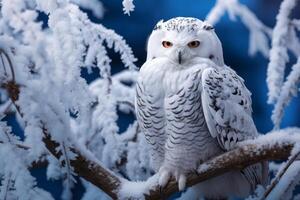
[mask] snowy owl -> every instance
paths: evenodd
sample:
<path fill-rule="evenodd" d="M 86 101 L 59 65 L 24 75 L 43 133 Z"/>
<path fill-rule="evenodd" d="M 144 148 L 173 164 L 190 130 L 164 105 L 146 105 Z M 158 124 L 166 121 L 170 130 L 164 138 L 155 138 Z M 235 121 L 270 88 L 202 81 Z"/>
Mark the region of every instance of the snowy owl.
<path fill-rule="evenodd" d="M 160 21 L 155 27 L 148 41 L 147 52 L 147 59 L 140 70 L 136 87 L 136 98 L 135 102 L 137 119 L 142 131 L 151 147 L 151 163 L 153 167 L 159 174 L 159 183 L 162 187 L 166 185 L 169 179 L 174 176 L 178 182 L 179 190 L 184 190 L 186 182 L 186 175 L 196 170 L 199 165 L 205 161 L 236 147 L 237 143 L 244 140 L 256 137 L 257 133 L 251 114 L 251 95 L 245 86 L 242 79 L 230 68 L 224 65 L 222 46 L 211 25 L 198 19 L 193 18 L 177 17 L 164 22 Z M 244 197 L 249 195 L 255 188 L 257 184 L 265 184 L 268 178 L 267 163 L 259 163 L 238 171 L 232 171 L 223 175 L 210 179 L 199 184 L 194 187 L 203 197 L 210 198 Z"/>

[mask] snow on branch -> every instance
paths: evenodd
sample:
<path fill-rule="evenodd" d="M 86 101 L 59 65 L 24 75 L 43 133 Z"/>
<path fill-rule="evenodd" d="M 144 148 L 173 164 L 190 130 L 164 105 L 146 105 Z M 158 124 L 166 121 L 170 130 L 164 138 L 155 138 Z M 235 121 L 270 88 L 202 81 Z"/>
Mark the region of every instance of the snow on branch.
<path fill-rule="evenodd" d="M 133 0 L 123 0 L 122 2 L 124 14 L 126 14 L 130 16 L 130 12 L 134 11 L 135 5 L 133 4 Z"/>
<path fill-rule="evenodd" d="M 10 96 L 1 90 L 1 98 L 8 96 L 13 100 L 19 99 L 16 110 L 20 113 L 16 115 L 18 122 L 24 132 L 24 145 L 32 147 L 28 151 L 30 163 L 40 161 L 41 155 L 45 155 L 46 147 L 42 141 L 44 136 L 44 128 L 51 134 L 51 138 L 59 145 L 55 150 L 60 153 L 59 162 L 48 156 L 46 158 L 48 163 L 46 176 L 50 179 L 63 179 L 63 199 L 72 199 L 70 190 L 74 184 L 74 176 L 77 175 L 71 163 L 75 158 L 76 154 L 72 151 L 73 141 L 80 138 L 73 139 L 80 130 L 89 131 L 92 114 L 91 108 L 94 104 L 96 97 L 92 94 L 86 81 L 82 76 L 82 68 L 87 68 L 90 73 L 92 67 L 100 70 L 99 79 L 107 81 L 112 80 L 110 72 L 110 59 L 107 54 L 106 46 L 119 53 L 125 67 L 134 69 L 135 58 L 132 51 L 123 38 L 113 31 L 90 21 L 85 13 L 80 10 L 78 6 L 68 1 L 60 1 L 52 0 L 48 1 L 34 0 L 3 0 L 1 8 L 0 29 L 0 46 L 1 50 L 0 71 L 0 80 L 4 87 L 16 92 L 10 93 L 18 96 Z M 134 152 L 123 144 L 120 138 L 118 143 L 114 143 L 115 137 L 112 133 L 104 143 L 91 150 L 96 155 L 101 155 L 103 146 L 109 148 L 111 144 L 115 144 L 116 155 L 104 164 L 108 164 L 111 160 L 119 161 L 121 152 Z M 111 124 L 104 124 L 108 133 L 116 122 L 117 110 L 112 101 L 106 101 L 107 94 L 105 93 L 99 104 L 104 106 L 107 111 L 103 117 L 110 120 Z M 44 12 L 48 14 L 48 28 L 43 29 L 37 17 L 39 12 Z M 9 103 L 1 105 L 2 115 L 7 112 L 6 105 L 10 105 L 10 100 L 4 100 Z M 108 83 L 102 87 L 101 92 L 109 91 L 110 87 Z M 128 132 L 134 132 L 135 128 L 128 127 Z M 10 81 L 17 81 L 18 84 L 10 84 Z M 24 86 L 20 92 L 19 85 Z M 110 113 L 115 113 L 112 118 Z M 100 129 L 95 129 L 97 134 Z M 102 105 L 102 101 L 108 103 Z M 103 138 L 99 138 L 100 144 Z M 145 169 L 145 173 L 150 171 Z"/>
<path fill-rule="evenodd" d="M 276 24 L 273 31 L 272 42 L 272 47 L 270 51 L 270 61 L 268 65 L 267 76 L 267 83 L 269 91 L 269 96 L 268 103 L 274 103 L 277 101 L 281 90 L 282 92 L 282 87 L 284 79 L 284 75 L 286 64 L 289 60 L 288 50 L 289 38 L 289 33 L 291 21 L 290 16 L 294 7 L 296 6 L 298 0 L 283 0 L 280 6 L 279 12 L 276 18 Z"/>
<path fill-rule="evenodd" d="M 291 73 L 289 74 L 281 89 L 281 91 L 274 109 L 273 111 L 272 118 L 274 124 L 277 129 L 280 127 L 280 124 L 284 114 L 284 110 L 287 105 L 288 105 L 292 98 L 292 97 L 297 95 L 299 89 L 300 77 L 300 57 L 299 57 L 296 64 L 293 65 Z"/>
<path fill-rule="evenodd" d="M 103 5 L 101 1 L 97 0 L 87 0 L 89 1 L 83 0 L 72 0 L 70 1 L 76 4 L 82 8 L 87 9 L 92 11 L 93 15 L 99 18 L 102 18 L 104 14 L 105 10 Z"/>
<path fill-rule="evenodd" d="M 0 184 L 0 199 L 17 199 L 22 196 L 22 199 L 27 200 L 37 200 L 42 198 L 46 200 L 53 200 L 51 194 L 42 189 L 37 187 L 36 178 L 32 177 L 29 170 L 30 164 L 30 157 L 27 153 L 28 147 L 22 144 L 19 138 L 15 136 L 5 122 L 0 121 L 0 155 L 3 161 L 0 162 L 1 167 L 0 170 L 1 183 Z"/>
<path fill-rule="evenodd" d="M 253 55 L 257 52 L 261 53 L 266 57 L 268 57 L 269 51 L 269 38 L 271 38 L 272 30 L 261 22 L 252 11 L 251 11 L 244 5 L 240 4 L 238 0 L 217 0 L 215 5 L 207 15 L 206 19 L 209 23 L 213 25 L 217 23 L 226 12 L 228 13 L 229 17 L 232 21 L 236 21 L 236 17 L 239 17 L 243 24 L 248 28 L 250 32 L 249 47 L 249 55 Z"/>
<path fill-rule="evenodd" d="M 293 191 L 298 183 L 300 179 L 300 164 L 299 157 L 300 151 L 299 153 L 299 148 L 295 147 L 288 161 L 272 181 L 272 182 L 266 190 L 263 196 L 263 200 L 264 199 L 268 197 L 269 199 L 273 199 L 277 197 L 283 197 L 283 196 L 288 199 L 292 198 Z"/>

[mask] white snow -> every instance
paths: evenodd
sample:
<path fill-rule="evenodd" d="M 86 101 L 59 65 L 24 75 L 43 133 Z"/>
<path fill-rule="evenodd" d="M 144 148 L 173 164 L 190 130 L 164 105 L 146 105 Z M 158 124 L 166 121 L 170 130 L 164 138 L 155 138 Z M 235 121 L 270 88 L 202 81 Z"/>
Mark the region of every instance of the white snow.
<path fill-rule="evenodd" d="M 133 4 L 133 0 L 123 0 L 122 2 L 124 14 L 130 15 L 130 12 L 134 11 L 135 5 Z"/>
<path fill-rule="evenodd" d="M 278 129 L 280 127 L 280 123 L 283 117 L 285 108 L 290 102 L 293 96 L 297 96 L 297 94 L 299 89 L 300 77 L 300 56 L 297 61 L 297 63 L 292 66 L 292 70 L 288 76 L 281 89 L 280 96 L 279 96 L 276 104 L 272 114 L 272 119 L 276 128 Z"/>
<path fill-rule="evenodd" d="M 240 18 L 241 22 L 248 28 L 250 33 L 249 44 L 249 54 L 253 56 L 254 54 L 258 52 L 262 53 L 265 57 L 268 57 L 269 49 L 269 39 L 271 36 L 272 30 L 261 22 L 252 11 L 245 6 L 241 4 L 238 0 L 217 0 L 215 5 L 207 15 L 206 19 L 210 24 L 214 25 L 218 23 L 223 15 L 227 12 L 231 21 L 236 21 L 237 17 Z"/>
<path fill-rule="evenodd" d="M 286 64 L 289 60 L 288 51 L 288 39 L 290 27 L 289 28 L 290 21 L 289 17 L 293 9 L 296 5 L 297 0 L 284 0 L 281 4 L 278 14 L 276 18 L 276 24 L 273 31 L 272 40 L 272 47 L 270 51 L 270 61 L 268 65 L 267 77 L 267 81 L 269 92 L 269 97 L 268 102 L 272 103 L 276 102 L 280 94 L 281 88 L 283 84 L 284 78 L 284 73 Z"/>
<path fill-rule="evenodd" d="M 93 15 L 99 18 L 102 18 L 104 14 L 105 10 L 105 9 L 101 1 L 97 0 L 72 0 L 70 1 L 76 4 L 82 8 L 87 9 L 92 11 Z"/>
<path fill-rule="evenodd" d="M 120 199 L 126 199 L 130 197 L 134 199 L 144 199 L 144 194 L 149 194 L 149 191 L 155 187 L 158 183 L 158 174 L 155 174 L 146 181 L 144 182 L 136 182 L 124 180 L 123 179 L 122 184 L 118 195 Z"/>
<path fill-rule="evenodd" d="M 295 186 L 299 184 L 300 180 L 300 162 L 299 160 L 295 160 L 290 166 L 284 175 L 285 176 L 282 176 L 279 182 L 272 192 L 270 193 L 266 199 L 268 200 L 277 199 L 291 199 L 293 195 L 293 192 L 295 188 Z"/>

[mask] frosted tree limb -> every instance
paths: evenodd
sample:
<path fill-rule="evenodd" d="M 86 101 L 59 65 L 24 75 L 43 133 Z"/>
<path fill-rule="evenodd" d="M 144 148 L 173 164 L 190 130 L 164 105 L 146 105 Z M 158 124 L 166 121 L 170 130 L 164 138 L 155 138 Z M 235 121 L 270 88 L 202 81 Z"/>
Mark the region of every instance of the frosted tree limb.
<path fill-rule="evenodd" d="M 291 13 L 293 8 L 296 6 L 297 0 L 284 0 L 280 6 L 279 12 L 276 18 L 277 20 L 276 24 L 273 31 L 272 42 L 272 47 L 270 51 L 270 61 L 268 65 L 267 76 L 267 83 L 269 91 L 269 96 L 268 103 L 275 103 L 280 93 L 284 78 L 284 73 L 286 64 L 289 60 L 287 43 L 288 45 L 288 38 L 290 21 L 289 17 Z"/>
<path fill-rule="evenodd" d="M 76 159 L 70 160 L 70 163 L 73 168 L 75 173 L 81 177 L 87 180 L 98 187 L 114 199 L 117 199 L 117 193 L 113 192 L 120 186 L 120 179 L 111 172 L 103 167 L 99 164 L 89 159 L 85 156 L 77 149 L 71 148 L 70 150 L 76 155 Z M 62 156 L 62 152 L 56 150 L 59 145 L 59 143 L 53 140 L 52 140 L 51 136 L 46 128 L 43 128 L 44 137 L 43 141 L 46 147 L 51 154 L 58 159 Z M 19 96 L 20 90 L 20 86 L 13 81 L 3 84 L 9 95 L 17 110 L 21 113 L 21 110 L 17 103 Z M 66 162 L 62 161 L 62 165 L 64 166 Z"/>
<path fill-rule="evenodd" d="M 288 158 L 295 143 L 300 142 L 300 138 L 294 134 L 286 135 L 288 134 L 279 132 L 281 133 L 269 133 L 273 136 L 262 136 L 254 140 L 244 144 L 234 150 L 227 152 L 204 163 L 199 168 L 197 174 L 190 174 L 188 177 L 187 186 L 189 187 L 200 182 L 233 170 L 240 170 L 255 163 L 267 160 L 287 159 Z M 120 193 L 123 187 L 134 182 L 125 181 L 120 178 L 104 167 L 100 163 L 96 162 L 91 159 L 81 151 L 73 146 L 70 150 L 76 155 L 74 159 L 69 161 L 75 172 L 79 176 L 90 182 L 103 191 L 108 194 L 111 198 L 116 199 L 123 198 L 124 194 Z M 165 198 L 178 191 L 177 184 L 174 179 L 167 184 L 162 193 L 156 181 L 150 180 L 155 184 L 145 190 L 140 192 L 141 197 L 151 200 Z M 43 141 L 46 147 L 52 155 L 59 159 L 62 154 L 63 153 L 55 151 L 59 144 L 51 138 L 51 136 L 47 129 L 43 128 L 44 136 Z M 14 82 L 10 82 L 6 84 L 6 88 L 12 101 L 17 105 L 17 102 L 20 89 L 18 85 Z M 147 184 L 147 180 L 146 182 L 141 182 L 138 184 Z M 295 131 L 299 131 L 297 128 Z"/>
<path fill-rule="evenodd" d="M 251 144 L 246 144 L 238 148 L 231 151 L 225 153 L 206 162 L 199 166 L 197 174 L 192 174 L 188 177 L 187 182 L 187 187 L 189 187 L 213 177 L 223 174 L 232 170 L 241 170 L 248 166 L 262 161 L 271 160 L 279 160 L 288 158 L 292 149 L 294 145 L 295 140 L 288 141 L 284 138 L 288 137 L 284 134 L 283 134 L 275 139 L 279 141 L 282 139 L 286 141 L 282 144 L 274 142 L 269 144 L 264 142 L 259 141 L 265 141 L 264 136 L 255 140 L 251 141 Z M 167 197 L 174 193 L 178 191 L 177 184 L 173 178 L 163 190 L 163 196 Z M 146 199 L 160 199 L 161 195 L 158 186 L 155 189 L 150 191 Z"/>
<path fill-rule="evenodd" d="M 260 52 L 266 57 L 268 57 L 269 51 L 269 46 L 268 42 L 272 35 L 272 29 L 263 24 L 256 16 L 253 12 L 244 5 L 243 5 L 237 0 L 218 0 L 213 8 L 208 14 L 206 18 L 206 21 L 213 25 L 217 23 L 227 11 L 229 16 L 230 20 L 235 21 L 238 16 L 242 23 L 248 28 L 250 33 L 249 44 L 249 54 L 253 56 L 256 52 Z"/>
<path fill-rule="evenodd" d="M 284 114 L 284 110 L 286 107 L 290 102 L 293 96 L 296 96 L 298 92 L 298 85 L 300 81 L 300 58 L 298 58 L 297 63 L 292 66 L 292 70 L 288 76 L 282 87 L 281 91 L 276 104 L 275 105 L 272 115 L 272 120 L 275 126 L 275 128 L 279 128 L 282 119 Z"/>

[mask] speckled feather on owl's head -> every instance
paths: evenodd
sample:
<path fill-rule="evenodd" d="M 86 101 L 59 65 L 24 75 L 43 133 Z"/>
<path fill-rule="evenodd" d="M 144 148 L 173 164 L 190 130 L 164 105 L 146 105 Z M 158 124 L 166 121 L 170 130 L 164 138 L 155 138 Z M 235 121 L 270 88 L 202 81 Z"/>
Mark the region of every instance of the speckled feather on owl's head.
<path fill-rule="evenodd" d="M 164 20 L 159 21 L 155 27 L 154 26 L 154 30 L 157 30 L 164 29 L 168 31 L 172 31 L 183 32 L 183 31 L 192 32 L 198 31 L 200 29 L 208 30 L 212 30 L 213 28 L 213 26 L 212 26 L 207 23 L 195 18 L 189 17 L 175 17 L 177 18 L 173 18 L 165 22 L 162 21 Z"/>
<path fill-rule="evenodd" d="M 176 17 L 164 22 L 163 20 L 159 21 L 156 25 L 148 40 L 147 55 L 147 60 L 162 57 L 166 57 L 175 62 L 181 65 L 186 64 L 192 63 L 195 59 L 200 58 L 206 58 L 212 60 L 216 64 L 220 66 L 224 65 L 223 55 L 221 42 L 215 33 L 213 26 L 204 21 L 195 18 L 189 17 Z"/>

